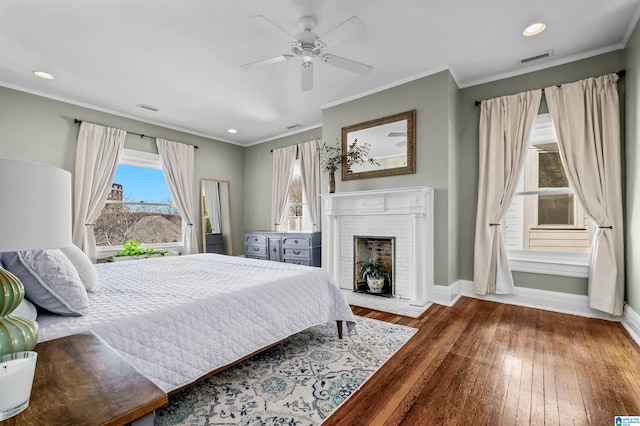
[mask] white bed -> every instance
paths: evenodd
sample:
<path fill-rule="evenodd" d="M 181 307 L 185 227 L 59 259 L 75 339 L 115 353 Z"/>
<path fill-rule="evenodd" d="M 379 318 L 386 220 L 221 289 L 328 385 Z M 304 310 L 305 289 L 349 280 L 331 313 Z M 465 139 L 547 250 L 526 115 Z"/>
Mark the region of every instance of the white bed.
<path fill-rule="evenodd" d="M 342 293 L 330 280 L 324 269 L 212 254 L 193 255 L 101 264 L 96 265 L 100 284 L 99 291 L 89 294 L 89 309 L 86 315 L 75 318 L 43 313 L 38 316 L 40 342 L 80 332 L 91 330 L 121 354 L 142 373 L 167 392 L 174 391 L 192 383 L 212 371 L 219 369 L 307 328 L 330 321 L 346 321 L 350 331 L 354 326 L 354 317 Z"/>

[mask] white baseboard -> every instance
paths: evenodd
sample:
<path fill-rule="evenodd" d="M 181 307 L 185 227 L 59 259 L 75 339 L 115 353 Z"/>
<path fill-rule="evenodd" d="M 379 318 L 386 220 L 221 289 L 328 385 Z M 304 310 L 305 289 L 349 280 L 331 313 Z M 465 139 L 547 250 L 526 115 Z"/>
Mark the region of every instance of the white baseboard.
<path fill-rule="evenodd" d="M 432 302 L 448 306 L 454 305 L 461 296 L 465 296 L 485 300 L 564 313 L 587 317 L 619 321 L 620 317 L 615 317 L 593 309 L 589 307 L 587 296 L 518 287 L 514 288 L 515 294 L 494 294 L 483 296 L 478 295 L 473 292 L 473 281 L 459 280 L 448 286 L 434 286 Z"/>
<path fill-rule="evenodd" d="M 436 285 L 432 286 L 432 301 L 438 304 L 451 307 L 457 302 L 461 295 L 462 283 L 463 281 L 460 280 L 455 282 L 448 286 L 442 286 Z"/>
<path fill-rule="evenodd" d="M 640 315 L 633 310 L 629 305 L 625 304 L 624 311 L 624 317 L 621 322 L 632 338 L 640 346 Z"/>

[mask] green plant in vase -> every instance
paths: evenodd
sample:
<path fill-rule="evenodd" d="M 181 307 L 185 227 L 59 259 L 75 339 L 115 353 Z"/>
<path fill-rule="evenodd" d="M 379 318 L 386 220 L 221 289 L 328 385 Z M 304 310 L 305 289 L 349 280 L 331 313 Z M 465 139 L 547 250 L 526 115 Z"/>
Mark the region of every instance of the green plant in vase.
<path fill-rule="evenodd" d="M 344 153 L 337 140 L 335 145 L 331 145 L 324 143 L 320 146 L 321 158 L 321 164 L 325 171 L 329 173 L 329 193 L 335 193 L 335 172 L 340 165 L 345 165 L 347 171 L 350 171 L 352 166 L 367 163 L 378 165 L 380 164 L 373 159 L 368 157 L 371 146 L 366 143 L 359 143 L 356 138 L 348 147 L 347 152 Z"/>
<path fill-rule="evenodd" d="M 370 258 L 369 260 L 361 262 L 359 264 L 363 278 L 366 278 L 370 293 L 381 293 L 384 286 L 384 281 L 388 271 L 380 259 Z"/>
<path fill-rule="evenodd" d="M 149 257 L 153 255 L 159 255 L 163 256 L 170 251 L 165 249 L 142 248 L 140 243 L 139 243 L 134 239 L 130 239 L 122 246 L 122 250 L 107 258 L 108 261 L 113 261 L 115 257 Z"/>

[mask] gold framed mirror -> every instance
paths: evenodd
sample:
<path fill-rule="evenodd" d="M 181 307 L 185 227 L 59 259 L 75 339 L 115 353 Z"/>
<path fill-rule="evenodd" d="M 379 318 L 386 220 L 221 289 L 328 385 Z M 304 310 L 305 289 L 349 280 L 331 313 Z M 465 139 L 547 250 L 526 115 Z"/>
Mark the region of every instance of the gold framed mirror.
<path fill-rule="evenodd" d="M 352 170 L 347 170 L 345 159 L 342 165 L 342 180 L 350 180 L 407 174 L 415 174 L 415 123 L 416 111 L 412 110 L 345 127 L 342 128 L 342 152 L 347 152 L 348 146 L 352 143 L 361 144 L 366 143 L 370 145 L 369 158 L 373 158 L 378 165 L 367 163 L 352 166 Z"/>
<path fill-rule="evenodd" d="M 202 248 L 204 253 L 216 253 L 220 254 L 233 255 L 233 247 L 230 194 L 230 185 L 228 180 L 201 178 L 200 183 L 201 213 L 202 235 Z"/>

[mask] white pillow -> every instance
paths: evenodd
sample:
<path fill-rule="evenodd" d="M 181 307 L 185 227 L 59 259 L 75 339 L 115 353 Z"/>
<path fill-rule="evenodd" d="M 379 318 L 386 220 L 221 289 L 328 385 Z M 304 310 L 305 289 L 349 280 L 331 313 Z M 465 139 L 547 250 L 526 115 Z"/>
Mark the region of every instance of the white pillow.
<path fill-rule="evenodd" d="M 75 268 L 69 259 L 58 249 L 26 251 L 3 253 L 2 258 L 5 268 L 15 275 L 22 283 L 25 289 L 25 295 L 32 303 L 51 312 L 66 316 L 79 316 L 88 312 L 88 299 L 86 291 Z"/>
<path fill-rule="evenodd" d="M 92 292 L 97 291 L 99 286 L 97 273 L 93 264 L 84 252 L 76 246 L 73 245 L 69 247 L 65 247 L 60 249 L 64 254 L 72 263 L 76 269 L 81 280 L 86 290 Z"/>

